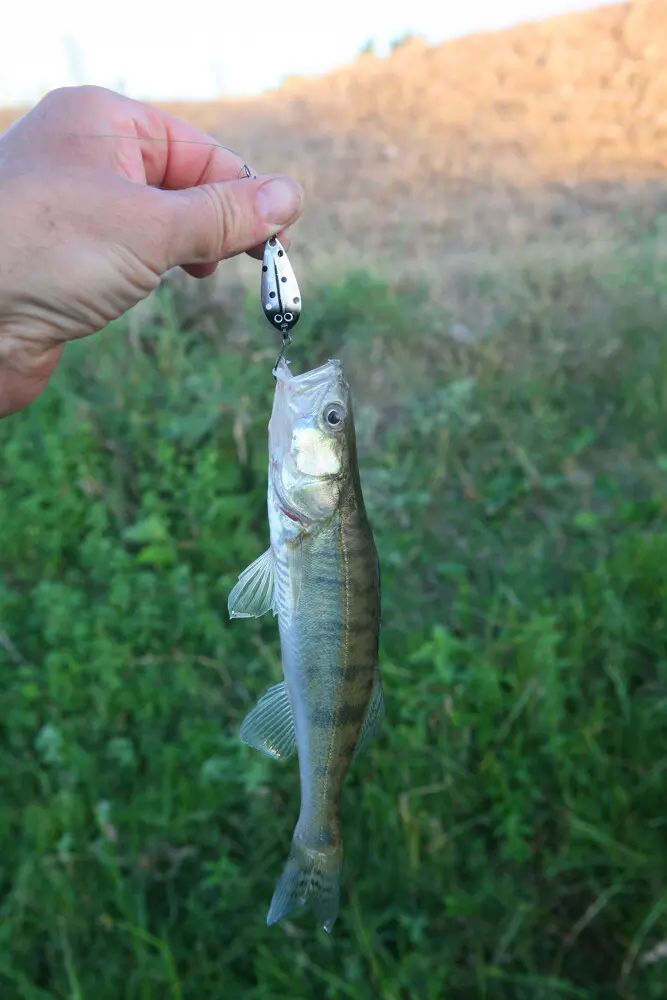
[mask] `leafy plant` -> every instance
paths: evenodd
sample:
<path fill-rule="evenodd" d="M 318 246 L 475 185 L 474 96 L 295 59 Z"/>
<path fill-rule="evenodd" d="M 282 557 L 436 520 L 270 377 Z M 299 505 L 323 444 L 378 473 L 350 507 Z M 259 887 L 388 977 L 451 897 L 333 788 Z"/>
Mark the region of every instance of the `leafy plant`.
<path fill-rule="evenodd" d="M 490 335 L 466 347 L 450 339 L 420 288 L 388 285 L 362 271 L 318 292 L 299 326 L 293 356 L 296 369 L 340 355 L 354 387 L 364 487 L 381 555 L 383 574 L 383 670 L 389 710 L 382 736 L 355 767 L 344 796 L 346 859 L 341 919 L 331 940 L 308 917 L 268 929 L 265 914 L 299 810 L 296 768 L 272 765 L 240 743 L 237 728 L 258 695 L 281 675 L 276 621 L 228 622 L 225 601 L 238 573 L 266 547 L 266 429 L 273 389 L 270 368 L 274 353 L 251 312 L 242 332 L 183 330 L 168 288 L 140 324 L 133 318 L 69 350 L 53 385 L 33 407 L 1 422 L 0 511 L 0 994 L 4 1000 L 153 1000 L 213 997 L 438 1000 L 445 996 L 521 1000 L 618 997 L 657 1000 L 665 996 L 667 913 L 665 734 L 667 730 L 667 411 L 664 283 L 645 254 L 626 261 L 619 248 L 618 281 L 605 269 L 581 278 L 575 326 L 558 275 L 533 271 L 502 297 Z"/>

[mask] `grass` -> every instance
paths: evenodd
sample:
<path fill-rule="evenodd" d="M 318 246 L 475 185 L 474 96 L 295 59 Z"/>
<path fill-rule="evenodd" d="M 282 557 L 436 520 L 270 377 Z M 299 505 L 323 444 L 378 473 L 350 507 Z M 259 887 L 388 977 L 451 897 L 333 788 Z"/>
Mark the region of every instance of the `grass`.
<path fill-rule="evenodd" d="M 344 806 L 346 857 L 341 918 L 330 940 L 308 915 L 269 930 L 264 920 L 298 812 L 298 775 L 239 744 L 242 717 L 280 671 L 275 622 L 227 622 L 226 597 L 238 574 L 266 546 L 266 433 L 274 352 L 253 298 L 242 323 L 185 322 L 175 292 L 166 289 L 143 314 L 70 351 L 52 386 L 36 405 L 0 423 L 3 462 L 0 471 L 0 996 L 5 1000 L 306 1000 L 459 1000 L 589 1000 L 614 997 L 660 1000 L 667 995 L 667 961 L 658 959 L 667 934 L 667 275 L 657 242 L 588 263 L 533 264 L 517 273 L 479 273 L 466 292 L 467 344 L 445 333 L 463 317 L 429 305 L 428 290 L 359 272 L 310 290 L 292 356 L 297 371 L 330 355 L 341 356 L 355 389 L 363 481 L 382 559 L 384 608 L 382 667 L 389 709 L 384 731 L 350 776 Z M 477 304 L 484 304 L 486 327 L 475 326 Z"/>

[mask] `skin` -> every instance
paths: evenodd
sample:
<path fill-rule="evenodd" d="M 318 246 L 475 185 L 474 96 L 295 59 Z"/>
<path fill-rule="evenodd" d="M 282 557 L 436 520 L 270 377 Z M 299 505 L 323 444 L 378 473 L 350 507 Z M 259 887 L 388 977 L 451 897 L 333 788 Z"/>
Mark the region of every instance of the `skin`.
<path fill-rule="evenodd" d="M 288 247 L 286 230 L 302 213 L 303 192 L 295 180 L 281 175 L 242 177 L 243 157 L 216 144 L 216 140 L 190 125 L 155 108 L 99 87 L 76 87 L 51 92 L 0 139 L 0 417 L 25 407 L 44 390 L 68 342 L 97 332 L 155 290 L 165 272 L 178 265 L 196 279 L 213 275 L 219 261 L 247 251 L 257 256 L 259 247 L 274 234 Z"/>

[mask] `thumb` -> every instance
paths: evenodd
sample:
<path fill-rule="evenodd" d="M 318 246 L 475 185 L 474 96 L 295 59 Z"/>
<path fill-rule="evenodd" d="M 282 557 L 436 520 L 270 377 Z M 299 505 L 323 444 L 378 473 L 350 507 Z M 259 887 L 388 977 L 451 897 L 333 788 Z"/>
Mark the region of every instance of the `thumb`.
<path fill-rule="evenodd" d="M 165 255 L 165 270 L 177 266 L 216 262 L 255 248 L 296 220 L 301 213 L 304 192 L 295 181 L 286 176 L 275 175 L 270 177 L 246 178 L 226 182 L 206 184 L 179 191 L 161 191 L 166 228 Z"/>

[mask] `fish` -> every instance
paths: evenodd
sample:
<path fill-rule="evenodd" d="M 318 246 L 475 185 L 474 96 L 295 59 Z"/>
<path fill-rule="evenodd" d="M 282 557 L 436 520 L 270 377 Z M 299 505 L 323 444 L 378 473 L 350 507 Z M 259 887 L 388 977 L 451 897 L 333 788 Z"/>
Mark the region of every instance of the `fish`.
<path fill-rule="evenodd" d="M 271 925 L 306 907 L 330 935 L 339 913 L 343 852 L 341 802 L 343 785 L 353 760 L 363 752 L 381 727 L 386 711 L 378 660 L 381 594 L 379 558 L 361 487 L 351 393 L 339 360 L 334 360 L 295 376 L 283 357 L 274 370 L 276 385 L 269 426 L 269 460 L 267 499 L 270 545 L 239 577 L 227 600 L 230 618 L 258 617 L 270 611 L 278 617 L 283 681 L 267 689 L 242 723 L 241 741 L 279 761 L 298 755 L 301 803 L 289 855 L 271 901 L 266 924 Z"/>

